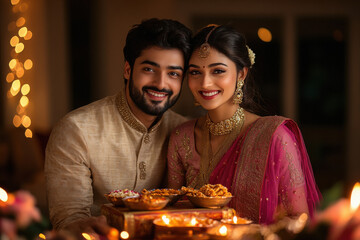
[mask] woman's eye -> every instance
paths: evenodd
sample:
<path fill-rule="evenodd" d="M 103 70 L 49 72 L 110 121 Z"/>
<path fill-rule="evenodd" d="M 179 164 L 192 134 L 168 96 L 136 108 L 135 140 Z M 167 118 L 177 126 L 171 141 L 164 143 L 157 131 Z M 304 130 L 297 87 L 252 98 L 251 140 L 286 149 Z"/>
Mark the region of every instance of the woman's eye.
<path fill-rule="evenodd" d="M 225 70 L 219 69 L 215 69 L 214 72 L 216 74 L 220 74 L 225 72 Z"/>
<path fill-rule="evenodd" d="M 189 74 L 192 75 L 196 75 L 200 74 L 200 72 L 196 70 L 193 70 L 189 71 Z"/>

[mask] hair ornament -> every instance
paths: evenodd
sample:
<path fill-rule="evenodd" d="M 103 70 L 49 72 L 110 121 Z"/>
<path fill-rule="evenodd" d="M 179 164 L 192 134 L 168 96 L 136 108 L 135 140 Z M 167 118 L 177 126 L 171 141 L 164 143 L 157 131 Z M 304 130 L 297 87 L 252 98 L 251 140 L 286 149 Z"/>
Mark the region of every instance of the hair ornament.
<path fill-rule="evenodd" d="M 208 41 L 209 37 L 214 30 L 218 27 L 220 26 L 215 24 L 210 24 L 205 27 L 205 28 L 209 27 L 213 27 L 207 35 L 205 39 L 205 41 L 200 47 L 199 52 L 199 56 L 202 58 L 207 58 L 209 56 L 210 52 L 210 44 L 209 46 Z"/>
<path fill-rule="evenodd" d="M 251 66 L 249 67 L 252 67 L 255 63 L 255 53 L 250 49 L 248 45 L 246 45 L 247 51 L 248 49 L 248 55 L 250 60 Z"/>

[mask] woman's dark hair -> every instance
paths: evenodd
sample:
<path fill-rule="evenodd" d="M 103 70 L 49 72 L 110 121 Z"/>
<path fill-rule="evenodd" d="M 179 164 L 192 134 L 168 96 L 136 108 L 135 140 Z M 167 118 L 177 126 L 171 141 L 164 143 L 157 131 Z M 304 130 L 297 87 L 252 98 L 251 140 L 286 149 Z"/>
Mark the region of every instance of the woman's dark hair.
<path fill-rule="evenodd" d="M 207 42 L 210 46 L 226 56 L 234 62 L 238 71 L 242 70 L 245 66 L 249 69 L 243 88 L 243 100 L 240 106 L 251 112 L 262 115 L 266 112 L 260 104 L 261 98 L 259 93 L 256 89 L 256 85 L 252 76 L 251 71 L 251 62 L 248 51 L 247 46 L 246 39 L 243 34 L 242 34 L 235 29 L 229 26 L 225 25 L 217 26 L 212 25 L 204 28 L 199 31 L 192 39 L 192 48 L 191 52 L 194 52 L 194 50 L 199 49 L 202 44 L 206 41 L 206 38 L 210 31 L 212 31 L 208 38 Z"/>
<path fill-rule="evenodd" d="M 185 61 L 185 66 L 188 66 L 187 62 L 189 58 L 190 50 L 191 30 L 179 22 L 174 20 L 166 19 L 159 19 L 154 18 L 142 21 L 141 23 L 133 26 L 128 33 L 123 51 L 125 60 L 129 62 L 131 69 L 133 68 L 135 60 L 140 56 L 143 50 L 154 46 L 159 47 L 165 49 L 176 49 L 180 50 L 183 54 Z"/>

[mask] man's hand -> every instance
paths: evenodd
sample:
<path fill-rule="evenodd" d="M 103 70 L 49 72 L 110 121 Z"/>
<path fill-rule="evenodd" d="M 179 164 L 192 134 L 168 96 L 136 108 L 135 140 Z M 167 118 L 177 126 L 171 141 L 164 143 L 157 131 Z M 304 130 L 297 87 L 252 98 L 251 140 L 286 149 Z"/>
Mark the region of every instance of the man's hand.
<path fill-rule="evenodd" d="M 73 222 L 63 229 L 59 231 L 60 238 L 64 238 L 68 240 L 73 239 L 101 240 L 104 239 L 115 240 L 119 239 L 119 233 L 116 229 L 111 227 L 107 224 L 105 216 L 101 216 L 97 217 L 91 217 Z"/>

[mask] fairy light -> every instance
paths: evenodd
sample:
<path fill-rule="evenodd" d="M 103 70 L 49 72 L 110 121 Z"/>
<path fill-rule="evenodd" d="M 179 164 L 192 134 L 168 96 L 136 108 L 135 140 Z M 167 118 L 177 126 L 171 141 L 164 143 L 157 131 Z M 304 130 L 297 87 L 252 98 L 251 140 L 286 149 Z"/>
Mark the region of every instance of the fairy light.
<path fill-rule="evenodd" d="M 24 127 L 25 129 L 24 135 L 28 138 L 32 138 L 33 134 L 30 128 L 32 122 L 28 112 L 28 108 L 31 103 L 29 95 L 31 88 L 26 72 L 31 70 L 34 64 L 32 59 L 25 57 L 26 49 L 26 44 L 28 40 L 32 39 L 33 34 L 27 25 L 29 20 L 25 18 L 25 13 L 29 8 L 29 0 L 9 0 L 12 12 L 13 12 L 14 18 L 8 25 L 8 29 L 11 33 L 11 37 L 9 41 L 10 49 L 10 56 L 9 67 L 10 71 L 6 76 L 6 82 L 10 85 L 7 94 L 8 98 L 16 98 L 18 101 L 12 123 L 16 127 Z"/>

